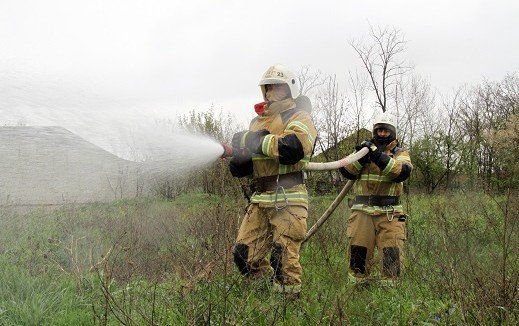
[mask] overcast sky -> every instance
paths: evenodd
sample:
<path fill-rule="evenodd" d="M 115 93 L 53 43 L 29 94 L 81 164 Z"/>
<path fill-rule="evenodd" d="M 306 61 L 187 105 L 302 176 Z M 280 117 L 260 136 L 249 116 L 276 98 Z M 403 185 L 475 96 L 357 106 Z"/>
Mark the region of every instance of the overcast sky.
<path fill-rule="evenodd" d="M 253 117 L 253 104 L 262 100 L 257 84 L 262 74 L 270 64 L 283 63 L 296 71 L 305 64 L 328 74 L 343 76 L 359 67 L 359 61 L 348 42 L 353 39 L 367 39 L 370 26 L 390 26 L 401 30 L 408 42 L 405 57 L 415 65 L 415 72 L 429 79 L 434 87 L 445 93 L 465 83 L 478 84 L 484 79 L 501 80 L 505 75 L 519 70 L 519 0 L 490 0 L 379 1 L 371 0 L 329 1 L 270 1 L 147 0 L 59 1 L 0 0 L 0 122 L 17 120 L 22 116 L 28 124 L 35 123 L 34 114 L 59 116 L 82 110 L 117 116 L 127 112 L 147 112 L 153 116 L 183 114 L 193 109 L 204 111 L 213 106 L 231 113 L 244 122 Z"/>

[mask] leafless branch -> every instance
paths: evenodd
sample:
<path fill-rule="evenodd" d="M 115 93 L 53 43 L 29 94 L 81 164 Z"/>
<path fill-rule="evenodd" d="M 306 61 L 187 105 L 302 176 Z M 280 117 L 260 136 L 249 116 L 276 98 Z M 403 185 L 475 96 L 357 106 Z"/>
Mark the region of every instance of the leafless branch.
<path fill-rule="evenodd" d="M 367 72 L 371 82 L 371 86 L 377 99 L 377 104 L 384 113 L 387 109 L 388 98 L 395 96 L 392 86 L 398 77 L 403 75 L 411 69 L 411 66 L 405 65 L 403 61 L 396 59 L 404 51 L 406 42 L 399 30 L 392 28 L 371 27 L 370 32 L 371 44 L 366 45 L 360 42 L 351 41 L 350 44 L 357 54 Z"/>

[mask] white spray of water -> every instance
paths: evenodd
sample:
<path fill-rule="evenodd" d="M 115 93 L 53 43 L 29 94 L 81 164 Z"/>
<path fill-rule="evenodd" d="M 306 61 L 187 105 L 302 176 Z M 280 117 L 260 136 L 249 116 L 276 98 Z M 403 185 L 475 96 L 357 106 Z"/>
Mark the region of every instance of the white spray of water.
<path fill-rule="evenodd" d="M 64 90 L 60 85 L 49 84 L 41 85 L 40 81 L 27 78 L 4 78 L 0 91 L 3 99 L 0 103 L 0 110 L 2 114 L 3 124 L 15 125 L 20 123 L 29 125 L 50 126 L 60 126 L 107 151 L 123 159 L 141 163 L 148 170 L 158 173 L 179 175 L 202 168 L 215 161 L 223 152 L 222 146 L 216 141 L 208 136 L 192 133 L 181 129 L 169 118 L 148 107 L 135 107 L 130 103 L 119 103 L 113 99 L 100 97 L 88 92 L 88 87 L 78 86 L 71 91 Z"/>
<path fill-rule="evenodd" d="M 126 160 L 142 163 L 145 171 L 155 174 L 181 176 L 188 172 L 203 168 L 218 159 L 223 153 L 223 148 L 217 141 L 205 135 L 193 133 L 183 129 L 169 120 L 158 120 L 153 117 L 146 117 L 139 113 L 116 114 L 82 113 L 75 110 L 72 116 L 61 114 L 53 119 L 58 124 L 88 141 L 117 156 Z"/>
<path fill-rule="evenodd" d="M 142 121 L 131 128 L 124 128 L 119 129 L 121 136 L 117 145 L 118 147 L 114 152 L 120 157 L 133 161 L 142 162 L 144 167 L 151 172 L 161 174 L 183 175 L 187 172 L 196 170 L 204 167 L 218 159 L 223 153 L 223 146 L 215 140 L 203 134 L 197 134 L 181 129 L 165 121 L 157 121 L 151 122 Z M 115 142 L 110 144 L 114 149 Z"/>

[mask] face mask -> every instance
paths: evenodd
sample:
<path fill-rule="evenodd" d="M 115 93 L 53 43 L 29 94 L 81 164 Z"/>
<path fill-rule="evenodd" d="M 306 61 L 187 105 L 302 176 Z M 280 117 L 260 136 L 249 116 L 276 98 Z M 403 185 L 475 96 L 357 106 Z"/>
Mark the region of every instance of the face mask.
<path fill-rule="evenodd" d="M 283 100 L 287 98 L 288 96 L 288 94 L 286 90 L 282 88 L 277 88 L 275 89 L 271 89 L 267 91 L 265 96 L 268 101 L 271 102 L 275 102 Z"/>
<path fill-rule="evenodd" d="M 395 140 L 395 138 L 391 133 L 390 136 L 386 137 L 375 136 L 373 139 L 375 144 L 380 150 L 384 151 L 387 146 L 388 145 Z"/>

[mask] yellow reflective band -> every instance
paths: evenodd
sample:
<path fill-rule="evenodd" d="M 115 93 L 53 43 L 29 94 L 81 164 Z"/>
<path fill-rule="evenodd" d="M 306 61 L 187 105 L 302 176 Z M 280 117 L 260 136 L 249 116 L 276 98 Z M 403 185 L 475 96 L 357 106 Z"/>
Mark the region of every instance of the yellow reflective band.
<path fill-rule="evenodd" d="M 282 200 L 278 199 L 278 201 L 272 200 L 256 199 L 258 198 L 251 197 L 251 203 L 267 205 L 268 206 L 272 206 L 278 204 L 284 204 L 285 202 L 284 197 Z M 294 204 L 300 204 L 307 205 L 309 204 L 308 200 L 300 199 L 291 199 L 286 201 L 289 203 Z"/>
<path fill-rule="evenodd" d="M 304 133 L 309 134 L 309 130 L 307 126 L 304 124 L 298 121 L 292 121 L 287 125 L 286 129 L 290 130 L 294 130 L 301 129 Z"/>
<path fill-rule="evenodd" d="M 308 126 L 298 121 L 293 121 L 287 125 L 286 129 L 296 131 L 298 131 L 298 129 L 305 133 L 308 137 L 308 140 L 311 146 L 312 145 L 314 144 L 314 138 L 310 133 Z"/>
<path fill-rule="evenodd" d="M 287 199 L 303 199 L 307 200 L 309 195 L 305 192 L 286 192 L 285 194 Z M 275 198 L 275 191 L 271 191 L 273 192 L 261 193 L 257 193 L 253 195 L 253 197 L 258 198 L 260 198 L 270 200 L 274 200 Z M 280 197 L 284 197 L 281 190 L 278 193 L 278 201 Z"/>
<path fill-rule="evenodd" d="M 390 196 L 395 196 L 396 194 L 396 186 L 399 184 L 397 183 L 393 183 L 390 188 L 388 194 Z"/>
<path fill-rule="evenodd" d="M 397 162 L 398 161 L 401 161 L 410 162 L 410 158 L 409 155 L 405 154 L 403 154 L 396 157 Z"/>
<path fill-rule="evenodd" d="M 314 143 L 314 138 L 311 134 L 307 133 L 308 139 L 309 142 L 312 147 L 313 147 Z"/>
<path fill-rule="evenodd" d="M 252 156 L 252 160 L 255 161 L 265 161 L 270 160 L 274 161 L 276 159 L 271 157 L 270 157 L 259 154 L 256 154 Z"/>
<path fill-rule="evenodd" d="M 382 174 L 388 174 L 395 165 L 396 161 L 392 158 L 391 157 L 389 162 L 382 172 Z"/>
<path fill-rule="evenodd" d="M 362 166 L 358 161 L 354 161 L 356 162 L 353 162 L 353 166 L 356 168 L 357 172 L 360 172 L 362 170 Z"/>
<path fill-rule="evenodd" d="M 256 203 L 265 203 L 269 204 L 276 203 L 276 196 L 275 192 L 271 192 L 267 193 L 254 194 L 251 198 L 251 202 Z M 287 201 L 291 202 L 308 203 L 308 194 L 305 192 L 287 192 L 286 197 Z M 280 189 L 277 198 L 277 202 L 285 202 L 285 197 Z"/>
<path fill-rule="evenodd" d="M 308 163 L 310 161 L 311 157 L 309 156 L 310 155 L 306 156 L 302 159 L 298 162 Z"/>
<path fill-rule="evenodd" d="M 389 208 L 378 206 L 370 206 L 362 204 L 354 204 L 351 208 L 352 212 L 354 210 L 362 211 L 368 214 L 372 215 L 376 215 L 385 214 L 388 209 L 390 213 L 393 212 L 393 208 L 394 209 L 394 213 L 403 213 L 403 206 L 401 205 L 389 206 Z"/>
<path fill-rule="evenodd" d="M 289 167 L 290 166 L 280 164 L 279 167 L 279 174 L 284 174 L 288 173 Z"/>
<path fill-rule="evenodd" d="M 240 140 L 240 146 L 241 148 L 245 148 L 245 141 L 247 134 L 248 136 L 249 131 L 248 131 L 244 133 Z"/>
<path fill-rule="evenodd" d="M 263 154 L 268 155 L 266 156 L 271 156 L 269 150 L 271 148 L 271 144 L 274 139 L 275 136 L 271 134 L 267 135 L 266 135 L 262 143 L 262 150 Z"/>
<path fill-rule="evenodd" d="M 361 181 L 365 181 L 384 182 L 392 182 L 391 178 L 385 175 L 371 174 L 362 174 L 360 178 Z"/>

